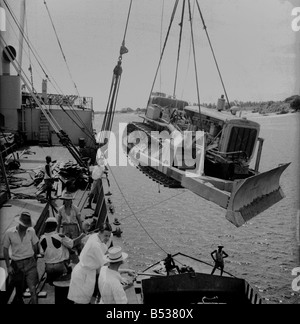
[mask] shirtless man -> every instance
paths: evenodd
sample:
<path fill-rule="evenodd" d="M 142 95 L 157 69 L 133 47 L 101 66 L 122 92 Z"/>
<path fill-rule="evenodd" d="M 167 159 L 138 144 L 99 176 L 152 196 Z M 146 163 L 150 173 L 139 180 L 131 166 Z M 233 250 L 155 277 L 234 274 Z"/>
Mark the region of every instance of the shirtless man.
<path fill-rule="evenodd" d="M 224 266 L 224 259 L 228 257 L 228 254 L 222 250 L 223 248 L 223 246 L 218 246 L 218 250 L 214 250 L 211 254 L 212 257 L 215 263 L 214 267 L 211 273 L 211 274 L 215 274 L 214 273 L 216 269 L 220 269 L 220 274 L 222 277 Z"/>

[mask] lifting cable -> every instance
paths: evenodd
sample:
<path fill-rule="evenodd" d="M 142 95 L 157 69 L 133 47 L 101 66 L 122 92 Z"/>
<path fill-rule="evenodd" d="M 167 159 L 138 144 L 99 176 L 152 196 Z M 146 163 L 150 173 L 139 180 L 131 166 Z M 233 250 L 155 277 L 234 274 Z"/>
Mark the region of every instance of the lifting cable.
<path fill-rule="evenodd" d="M 162 49 L 162 34 L 163 22 L 164 10 L 165 4 L 165 0 L 163 0 L 162 7 L 161 19 L 160 38 L 160 53 Z M 162 91 L 161 92 L 162 79 L 161 74 L 162 72 L 160 68 L 160 83 L 159 81 L 160 86 L 159 88 L 161 93 Z"/>
<path fill-rule="evenodd" d="M 82 128 L 70 114 L 63 106 L 64 105 L 60 105 L 61 108 L 68 116 L 79 129 L 80 127 L 82 131 L 91 141 L 92 139 L 93 144 L 97 143 L 96 142 L 95 138 L 93 134 L 89 129 L 80 118 L 79 121 L 81 121 L 82 126 L 85 126 L 83 127 Z M 76 111 L 71 109 L 72 113 L 76 114 Z"/>
<path fill-rule="evenodd" d="M 38 51 L 36 51 L 26 35 L 25 35 L 24 31 L 21 27 L 15 15 L 7 3 L 6 0 L 3 0 L 8 10 L 16 25 L 27 45 L 29 50 L 29 53 L 32 52 L 37 62 L 44 74 L 47 80 L 53 85 L 54 89 L 58 92 L 62 92 L 61 90 L 53 78 L 54 82 L 55 82 L 56 86 L 52 83 L 50 79 L 48 74 L 43 66 L 44 64 L 41 59 L 36 52 Z M 31 79 L 29 82 L 31 85 L 31 90 L 34 94 L 36 92 L 33 86 L 32 68 L 31 63 L 29 69 L 31 75 Z M 74 108 L 70 105 L 68 105 L 77 117 L 78 119 L 84 127 L 83 126 L 84 130 L 86 127 Z M 91 139 L 93 136 L 92 132 L 89 131 Z M 23 70 L 23 74 L 25 75 L 25 73 Z M 77 125 L 79 128 L 83 128 Z M 63 111 L 66 113 L 66 110 Z M 30 59 L 30 55 L 29 55 L 29 59 Z"/>
<path fill-rule="evenodd" d="M 193 28 L 193 23 L 191 9 L 190 0 L 188 0 L 189 14 L 190 23 L 191 31 L 191 35 L 193 54 L 194 59 L 194 63 L 196 82 L 197 94 L 199 113 L 200 123 L 200 127 L 202 130 L 202 120 L 200 103 L 199 84 L 198 80 L 197 65 L 196 59 L 195 46 Z"/>
<path fill-rule="evenodd" d="M 72 81 L 75 88 L 76 92 L 78 96 L 79 97 L 80 97 L 77 86 L 74 80 L 73 79 L 68 63 L 65 55 L 60 41 L 58 35 L 53 21 L 49 10 L 47 4 L 45 0 L 44 0 L 44 4 L 45 6 L 50 20 L 54 31 L 56 36 L 57 41 L 62 54 L 64 60 L 66 64 L 71 81 Z"/>
<path fill-rule="evenodd" d="M 54 23 L 52 18 L 47 4 L 45 0 L 44 0 L 44 4 L 46 8 L 47 12 L 53 28 L 58 44 L 61 51 L 62 55 L 67 67 L 70 78 L 73 83 L 75 89 L 78 96 L 79 98 L 80 96 L 80 95 L 76 84 L 73 78 L 67 61 L 66 56 L 63 50 L 62 45 L 58 36 Z M 84 129 L 87 128 L 83 121 L 82 120 L 79 116 L 75 109 L 73 109 L 74 114 L 82 125 Z M 95 144 L 95 142 L 93 134 L 89 131 L 88 130 L 89 135 L 84 131 L 85 134 L 92 139 L 94 144 Z M 66 111 L 64 108 L 63 110 L 68 116 L 70 118 L 74 121 L 74 119 L 70 117 L 70 116 Z M 76 123 L 75 124 L 79 127 L 77 128 L 82 128 Z M 71 108 L 73 106 L 71 105 L 67 105 Z M 62 108 L 61 104 L 60 107 Z"/>
<path fill-rule="evenodd" d="M 188 75 L 190 65 L 191 57 L 192 43 L 190 39 L 189 50 L 187 64 L 187 65 L 184 81 L 183 83 L 185 86 L 186 82 Z M 185 87 L 183 87 L 181 95 L 181 98 L 185 97 L 184 96 Z M 195 3 L 194 1 L 194 3 L 192 17 L 194 17 Z"/>
<path fill-rule="evenodd" d="M 29 49 L 28 55 L 29 63 L 29 67 L 28 69 L 30 73 L 30 77 L 31 85 L 32 89 L 34 89 L 34 82 L 33 80 L 32 65 L 31 57 L 30 52 L 31 52 Z M 28 29 L 27 15 L 25 18 L 26 33 L 27 35 L 29 34 Z M 24 37 L 23 38 L 24 40 Z"/>
<path fill-rule="evenodd" d="M 164 43 L 162 51 L 160 57 L 158 65 L 153 82 L 149 96 L 149 97 L 146 110 L 147 109 L 148 109 L 151 99 L 151 97 L 156 80 L 161 64 L 164 53 L 169 35 L 170 33 L 171 27 L 173 23 L 178 5 L 179 0 L 176 0 L 170 20 L 169 26 L 168 29 Z M 146 112 L 147 115 L 147 110 Z"/>
<path fill-rule="evenodd" d="M 113 121 L 116 108 L 117 99 L 119 91 L 122 72 L 122 55 L 128 53 L 128 49 L 125 46 L 125 42 L 128 26 L 131 10 L 132 4 L 132 0 L 130 0 L 130 3 L 127 18 L 123 39 L 122 44 L 120 48 L 120 51 L 117 64 L 114 69 L 108 101 L 104 118 L 101 130 L 101 135 L 99 141 L 100 145 L 106 144 L 109 140 L 110 132 L 112 128 Z"/>
<path fill-rule="evenodd" d="M 49 123 L 59 138 L 62 144 L 66 146 L 71 154 L 75 159 L 81 166 L 86 167 L 85 163 L 81 160 L 80 155 L 77 149 L 71 142 L 67 134 L 59 127 L 57 122 L 53 116 L 48 114 L 47 111 L 40 102 L 39 98 L 37 98 L 36 94 L 32 91 L 30 86 L 30 82 L 27 77 L 23 70 L 18 61 L 14 61 L 13 55 L 9 49 L 8 45 L 0 33 L 0 40 L 4 45 L 4 53 L 6 54 L 16 71 L 20 71 L 20 78 L 24 83 L 27 89 L 37 105 L 39 107 Z"/>
<path fill-rule="evenodd" d="M 39 100 L 32 90 L 31 89 L 28 83 L 30 83 L 30 79 L 29 81 L 28 78 L 25 74 L 22 68 L 19 64 L 15 62 L 11 52 L 8 48 L 8 45 L 2 36 L 1 34 L 0 36 L 1 37 L 0 39 L 3 43 L 5 45 L 4 47 L 4 51 L 8 58 L 10 59 L 11 63 L 17 71 L 21 71 L 23 73 L 20 73 L 20 77 L 24 83 L 32 97 L 36 103 L 45 115 L 49 123 L 56 132 L 58 132 L 59 131 L 56 126 L 53 122 L 49 117 L 45 111 L 45 109 L 41 104 Z"/>
<path fill-rule="evenodd" d="M 110 171 L 120 192 L 126 204 L 130 210 L 132 214 L 135 218 L 141 227 L 157 247 L 167 254 L 167 253 L 164 248 L 157 243 L 146 229 L 142 224 L 140 220 L 138 218 L 135 213 L 132 209 L 125 196 L 118 183 L 110 166 L 108 165 Z"/>
<path fill-rule="evenodd" d="M 179 41 L 178 48 L 177 61 L 176 65 L 175 80 L 174 84 L 173 97 L 176 98 L 176 87 L 177 83 L 178 71 L 180 55 L 181 46 L 182 38 L 183 25 L 184 19 L 185 5 L 185 1 L 187 0 L 183 0 L 182 10 L 181 21 L 179 25 L 180 27 Z"/>
<path fill-rule="evenodd" d="M 211 50 L 216 66 L 218 72 L 222 85 L 226 98 L 228 106 L 230 109 L 230 105 L 227 93 L 223 80 L 218 64 L 213 47 L 207 30 L 207 27 L 204 20 L 201 10 L 199 5 L 198 0 L 196 0 L 197 5 L 200 16 L 202 21 L 203 27 L 203 28 L 205 31 L 209 44 Z"/>
<path fill-rule="evenodd" d="M 6 0 L 3 0 L 4 3 L 7 9 L 14 21 L 18 28 L 21 33 L 22 36 L 27 44 L 28 47 L 32 52 L 36 60 L 44 74 L 47 78 L 48 80 L 48 76 L 47 73 L 44 68 L 41 64 L 35 53 L 32 49 L 32 47 L 29 40 L 27 38 L 19 23 L 16 18 L 16 17 L 7 3 Z"/>
<path fill-rule="evenodd" d="M 29 80 L 25 73 L 22 69 L 19 62 L 18 63 L 19 69 L 13 61 L 16 71 L 22 71 L 22 74 L 20 76 L 28 90 L 35 102 L 40 108 L 47 120 L 58 136 L 64 143 L 68 145 L 68 148 L 73 156 L 79 164 L 83 166 L 83 164 L 80 158 L 80 154 L 68 138 L 68 135 L 63 131 L 54 117 L 51 113 L 49 109 L 44 108 L 37 97 L 36 98 L 37 94 L 33 86 L 32 81 L 33 81 L 32 74 L 32 69 L 31 64 L 29 70 L 31 73 L 31 80 Z M 54 87 L 57 90 L 49 78 L 47 73 L 41 63 L 40 64 L 41 59 L 37 57 L 38 55 L 34 49 L 28 38 L 25 34 L 18 21 L 16 17 L 9 6 L 6 2 L 6 0 L 3 0 L 7 8 L 21 34 L 23 38 L 27 44 L 29 49 L 29 53 L 32 52 L 36 60 L 43 72 L 45 76 Z M 68 105 L 83 126 L 84 127 L 80 127 L 70 116 L 64 108 L 63 110 L 74 123 L 86 134 L 86 126 L 83 122 L 74 108 Z M 92 140 L 95 144 L 95 139 L 91 131 L 88 130 L 88 135 Z M 31 84 L 31 88 L 29 88 L 28 83 Z M 27 83 L 25 80 L 27 77 Z M 57 84 L 55 80 L 53 81 Z M 69 147 L 72 146 L 72 149 Z"/>
<path fill-rule="evenodd" d="M 152 205 L 145 208 L 141 209 L 137 211 L 136 212 L 134 216 L 137 214 L 148 210 L 151 209 L 151 210 L 156 207 L 167 201 L 172 200 L 170 199 L 176 198 L 186 193 L 186 191 L 183 191 L 171 197 L 165 199 L 157 203 L 153 204 Z M 132 214 L 130 214 L 123 217 L 118 220 L 123 221 L 128 218 L 134 215 Z"/>

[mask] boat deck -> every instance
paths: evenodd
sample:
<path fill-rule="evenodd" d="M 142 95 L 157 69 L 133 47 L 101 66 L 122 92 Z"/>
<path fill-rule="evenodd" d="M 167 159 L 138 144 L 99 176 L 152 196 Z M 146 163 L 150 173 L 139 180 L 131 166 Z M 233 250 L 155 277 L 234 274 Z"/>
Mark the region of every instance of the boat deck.
<path fill-rule="evenodd" d="M 74 162 L 74 159 L 67 149 L 61 146 L 47 147 L 32 146 L 24 150 L 15 152 L 14 156 L 18 158 L 20 165 L 19 169 L 8 174 L 10 184 L 11 198 L 1 207 L 0 211 L 1 215 L 0 220 L 0 267 L 6 270 L 6 266 L 3 257 L 3 252 L 2 239 L 7 229 L 17 225 L 16 218 L 23 211 L 29 211 L 32 216 L 33 227 L 35 226 L 43 213 L 49 209 L 50 216 L 56 216 L 56 212 L 52 208 L 47 205 L 47 201 L 36 195 L 39 190 L 33 183 L 33 178 L 45 164 L 45 158 L 47 155 L 51 156 L 52 160 L 59 164 L 63 164 L 69 161 Z M 38 291 L 43 292 L 39 296 L 47 296 L 39 298 L 39 304 L 55 304 L 55 288 L 44 282 L 44 263 L 42 258 L 38 258 L 38 266 L 40 281 Z M 83 209 L 86 205 L 89 191 L 78 190 L 74 195 L 74 199 L 73 204 L 79 207 L 82 220 L 87 216 L 91 216 L 95 210 L 87 209 Z M 56 198 L 51 202 L 56 209 L 62 205 L 61 194 L 57 195 L 58 191 L 52 193 L 52 197 Z M 138 303 L 133 289 L 129 289 L 133 285 L 129 285 L 127 292 L 129 303 Z M 114 237 L 114 244 L 123 246 L 123 241 L 122 237 Z M 108 218 L 114 231 L 116 227 L 113 223 L 114 220 L 113 215 L 108 213 Z M 104 192 L 107 193 L 109 189 L 105 180 L 103 181 Z M 6 162 L 13 160 L 13 156 L 7 156 Z M 30 301 L 30 298 L 24 298 L 25 303 Z M 9 301 L 12 302 L 13 294 Z"/>
<path fill-rule="evenodd" d="M 53 161 L 57 159 L 57 163 L 64 163 L 74 160 L 70 153 L 63 147 L 42 147 L 32 146 L 25 152 L 19 153 L 20 169 L 15 172 L 13 176 L 19 178 L 24 178 L 18 185 L 14 185 L 11 189 L 12 197 L 2 206 L 1 210 L 0 227 L 1 231 L 0 256 L 0 266 L 6 269 L 2 254 L 2 239 L 5 232 L 8 228 L 16 225 L 16 215 L 20 214 L 23 210 L 29 211 L 32 216 L 33 226 L 38 222 L 49 206 L 46 202 L 35 196 L 38 189 L 32 182 L 32 173 L 35 174 L 45 165 L 45 156 L 50 155 Z M 47 283 L 44 271 L 45 267 L 43 258 L 38 258 L 38 267 L 40 282 L 38 287 L 39 299 L 39 304 L 51 304 L 67 302 L 65 294 L 68 289 L 68 280 L 60 284 L 66 287 L 58 287 L 51 286 Z M 141 282 L 145 279 L 159 277 L 164 277 L 168 274 L 162 269 L 160 261 L 159 261 L 138 274 L 134 281 L 131 277 L 127 277 L 129 284 L 125 289 L 129 304 L 139 304 L 143 303 L 141 291 Z M 179 253 L 174 256 L 175 264 L 181 268 L 184 266 L 192 267 L 195 272 L 203 274 L 210 274 L 212 270 L 212 265 L 192 257 Z M 89 191 L 78 190 L 75 195 L 73 203 L 78 206 L 81 212 L 82 221 L 88 216 L 92 215 L 94 211 L 90 209 L 83 209 L 86 205 Z M 124 248 L 124 238 L 122 234 L 120 237 L 114 235 L 114 245 L 118 245 Z M 114 232 L 117 228 L 114 224 L 114 215 L 110 213 L 106 213 Z M 62 206 L 62 201 L 59 194 L 53 203 L 56 208 Z M 110 191 L 105 180 L 103 183 L 104 194 Z M 228 272 L 224 271 L 223 277 L 233 277 Z M 220 270 L 216 270 L 214 277 L 219 277 Z M 25 303 L 29 303 L 31 298 L 24 298 Z M 127 262 L 124 265 L 125 268 L 132 268 Z M 13 292 L 8 302 L 13 302 Z M 49 209 L 50 216 L 52 216 L 53 210 Z"/>

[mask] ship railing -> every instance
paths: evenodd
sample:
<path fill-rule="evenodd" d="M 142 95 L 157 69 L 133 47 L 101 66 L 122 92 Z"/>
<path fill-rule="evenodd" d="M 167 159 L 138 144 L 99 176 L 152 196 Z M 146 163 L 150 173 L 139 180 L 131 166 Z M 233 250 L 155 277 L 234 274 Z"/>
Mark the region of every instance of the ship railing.
<path fill-rule="evenodd" d="M 259 295 L 257 291 L 252 287 L 251 287 L 249 283 L 245 281 L 245 294 L 248 300 L 251 304 L 263 304 L 263 300 L 262 299 Z"/>
<path fill-rule="evenodd" d="M 57 105 L 70 106 L 81 109 L 88 109 L 92 110 L 93 108 L 93 98 L 91 97 L 85 97 L 87 96 L 80 97 L 76 95 L 69 95 L 51 94 L 47 94 L 47 95 L 46 99 L 42 94 L 38 93 L 35 95 L 42 105 Z M 32 106 L 32 105 L 36 106 L 35 102 L 29 98 L 24 102 L 25 107 L 28 106 Z M 23 92 L 22 94 L 24 98 L 30 97 L 30 94 Z"/>

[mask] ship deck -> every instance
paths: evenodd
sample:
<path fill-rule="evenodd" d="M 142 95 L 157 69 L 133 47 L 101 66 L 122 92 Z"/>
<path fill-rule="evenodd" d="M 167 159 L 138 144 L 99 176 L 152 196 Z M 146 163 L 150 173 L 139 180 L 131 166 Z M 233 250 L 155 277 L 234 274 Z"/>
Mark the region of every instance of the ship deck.
<path fill-rule="evenodd" d="M 48 209 L 46 202 L 36 197 L 37 187 L 33 184 L 32 175 L 37 173 L 45 164 L 45 157 L 49 155 L 58 163 L 74 162 L 74 159 L 66 148 L 58 146 L 52 147 L 46 147 L 32 146 L 24 150 L 15 153 L 19 158 L 20 168 L 10 175 L 19 181 L 12 181 L 11 194 L 11 198 L 4 204 L 0 210 L 1 215 L 0 222 L 1 237 L 0 250 L 0 266 L 6 269 L 2 253 L 2 239 L 5 232 L 8 228 L 16 225 L 16 215 L 18 215 L 23 211 L 29 211 L 32 216 L 33 226 L 37 223 L 41 217 Z M 129 304 L 142 304 L 142 298 L 139 292 L 141 288 L 141 281 L 148 278 L 166 276 L 165 272 L 159 271 L 161 259 L 158 262 L 138 274 L 137 278 L 133 281 L 131 277 L 126 277 L 130 284 L 125 289 Z M 39 299 L 39 304 L 51 304 L 60 303 L 66 299 L 58 301 L 66 291 L 67 288 L 61 289 L 58 285 L 57 287 L 51 286 L 45 281 L 45 267 L 43 258 L 38 258 L 38 267 L 40 282 L 38 287 Z M 192 268 L 195 272 L 205 274 L 210 274 L 212 270 L 212 265 L 179 253 L 174 256 L 174 261 L 179 267 L 188 266 Z M 74 196 L 73 203 L 79 207 L 82 220 L 93 214 L 93 210 L 89 209 L 83 209 L 86 205 L 89 191 L 78 190 Z M 123 247 L 127 236 L 122 234 L 120 237 L 114 236 L 114 244 Z M 53 204 L 56 208 L 61 207 L 62 201 L 60 195 L 51 195 L 55 197 Z M 114 231 L 116 228 L 114 221 L 114 214 L 107 213 L 108 219 Z M 103 183 L 104 194 L 110 191 L 105 180 Z M 56 216 L 54 211 L 49 208 L 49 216 Z M 7 303 L 12 303 L 14 294 L 13 291 Z M 131 268 L 130 264 L 126 262 L 123 267 L 127 268 Z M 225 271 L 223 276 L 228 277 L 233 276 Z M 31 298 L 24 298 L 25 303 L 29 303 Z M 215 276 L 219 276 L 219 270 L 216 270 Z M 69 282 L 64 282 L 67 286 Z"/>
<path fill-rule="evenodd" d="M 74 159 L 67 149 L 61 146 L 44 147 L 36 146 L 31 146 L 13 153 L 20 163 L 20 169 L 8 174 L 10 185 L 11 198 L 3 204 L 0 210 L 1 215 L 0 220 L 0 266 L 6 270 L 6 266 L 3 257 L 3 249 L 2 240 L 7 229 L 17 225 L 16 216 L 25 211 L 31 212 L 33 226 L 35 226 L 42 215 L 49 209 L 49 216 L 56 216 L 56 212 L 48 205 L 46 201 L 36 196 L 38 189 L 33 183 L 33 175 L 37 173 L 45 164 L 45 158 L 47 155 L 51 156 L 52 160 L 61 165 L 70 161 L 75 163 Z M 55 288 L 44 282 L 44 265 L 43 258 L 38 258 L 38 265 L 40 281 L 38 290 L 43 297 L 39 298 L 39 304 L 55 304 Z M 91 216 L 94 211 L 90 209 L 83 209 L 87 202 L 89 191 L 77 190 L 74 196 L 73 204 L 79 207 L 81 214 L 81 219 L 84 220 L 86 216 Z M 126 290 L 129 302 L 134 304 L 138 303 L 133 289 L 129 289 L 133 285 L 129 285 Z M 56 198 L 51 202 L 56 209 L 62 205 L 61 195 L 56 195 L 57 192 L 52 192 L 52 197 Z M 114 236 L 114 244 L 119 245 L 123 247 L 123 238 Z M 114 220 L 113 215 L 108 213 L 108 219 L 114 231 L 116 227 L 113 223 Z M 108 187 L 106 181 L 103 181 L 104 193 L 108 192 Z M 14 159 L 12 155 L 6 158 L 6 163 Z M 25 303 L 29 302 L 31 298 L 24 298 Z M 12 302 L 14 293 L 12 294 L 8 302 Z"/>

